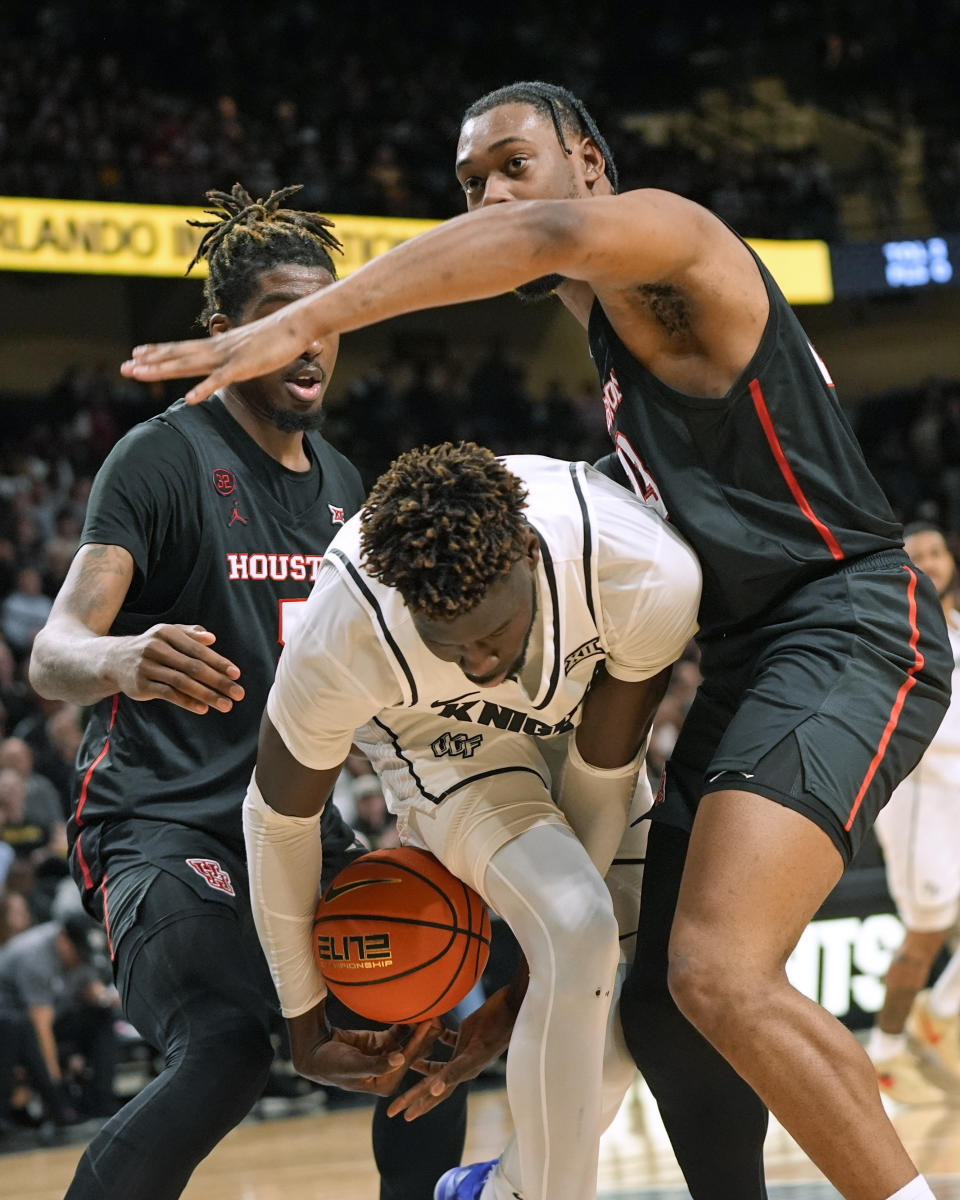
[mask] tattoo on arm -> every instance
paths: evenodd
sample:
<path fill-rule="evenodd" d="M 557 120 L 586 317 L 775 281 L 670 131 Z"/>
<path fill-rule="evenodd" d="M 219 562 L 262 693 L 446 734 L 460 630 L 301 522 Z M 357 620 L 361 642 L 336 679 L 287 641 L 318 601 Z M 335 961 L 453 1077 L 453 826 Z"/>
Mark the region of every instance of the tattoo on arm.
<path fill-rule="evenodd" d="M 100 624 L 110 626 L 124 599 L 132 578 L 131 558 L 127 551 L 113 545 L 87 545 L 84 549 L 69 591 L 64 597 L 65 610 L 73 617 L 87 625 Z"/>

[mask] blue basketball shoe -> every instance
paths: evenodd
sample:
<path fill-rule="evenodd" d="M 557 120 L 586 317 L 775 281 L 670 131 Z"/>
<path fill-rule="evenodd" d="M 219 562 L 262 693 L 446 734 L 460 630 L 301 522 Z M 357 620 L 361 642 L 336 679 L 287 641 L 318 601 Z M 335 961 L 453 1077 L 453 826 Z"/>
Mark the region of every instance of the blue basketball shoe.
<path fill-rule="evenodd" d="M 498 1163 L 499 1159 L 489 1161 L 460 1166 L 447 1171 L 439 1179 L 434 1190 L 434 1200 L 478 1200 L 486 1181 Z"/>

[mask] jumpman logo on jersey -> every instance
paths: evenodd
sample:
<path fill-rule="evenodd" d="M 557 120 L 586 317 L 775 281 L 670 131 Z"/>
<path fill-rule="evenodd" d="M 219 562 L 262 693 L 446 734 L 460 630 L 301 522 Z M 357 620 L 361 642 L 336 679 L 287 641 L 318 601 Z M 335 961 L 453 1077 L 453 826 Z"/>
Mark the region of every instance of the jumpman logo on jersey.
<path fill-rule="evenodd" d="M 239 522 L 244 524 L 248 524 L 247 520 L 239 511 L 238 502 L 234 501 L 232 514 L 229 522 L 228 523 L 228 527 L 232 526 L 234 523 Z"/>

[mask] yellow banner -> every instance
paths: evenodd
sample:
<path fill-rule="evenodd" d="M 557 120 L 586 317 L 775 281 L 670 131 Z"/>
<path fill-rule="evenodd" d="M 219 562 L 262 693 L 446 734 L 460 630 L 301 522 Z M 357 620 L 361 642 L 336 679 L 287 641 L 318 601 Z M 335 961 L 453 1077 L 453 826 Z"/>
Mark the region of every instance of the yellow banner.
<path fill-rule="evenodd" d="M 186 225 L 188 219 L 211 220 L 200 208 L 168 206 L 0 197 L 0 270 L 171 277 L 183 276 L 204 231 Z M 346 275 L 382 253 L 437 224 L 430 220 L 344 216 L 333 216 L 336 234 L 344 245 L 344 256 L 334 255 L 339 275 Z M 200 262 L 190 274 L 201 278 L 207 274 L 206 262 Z"/>
<path fill-rule="evenodd" d="M 789 303 L 796 305 L 832 303 L 834 297 L 833 279 L 828 243 L 817 240 L 784 240 L 748 239 L 749 243 L 773 275 Z"/>
<path fill-rule="evenodd" d="M 200 208 L 172 206 L 0 197 L 0 270 L 168 277 L 183 276 L 204 231 L 186 225 L 188 219 L 210 220 Z M 755 240 L 751 243 L 771 271 L 791 304 L 828 303 L 834 298 L 828 245 L 824 242 Z M 336 223 L 335 233 L 344 245 L 344 257 L 336 256 L 338 272 L 343 277 L 388 250 L 439 223 L 431 220 L 342 215 L 331 217 Z M 206 276 L 206 263 L 200 262 L 191 275 Z"/>

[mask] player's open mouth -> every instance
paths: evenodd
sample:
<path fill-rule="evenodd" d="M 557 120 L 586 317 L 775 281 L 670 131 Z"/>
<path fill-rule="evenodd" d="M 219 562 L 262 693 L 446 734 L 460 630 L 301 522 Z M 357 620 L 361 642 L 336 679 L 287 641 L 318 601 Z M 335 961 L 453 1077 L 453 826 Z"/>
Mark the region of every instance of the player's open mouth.
<path fill-rule="evenodd" d="M 320 397 L 323 384 L 322 379 L 306 374 L 293 377 L 285 380 L 285 384 L 297 400 L 306 403 L 312 403 Z"/>

